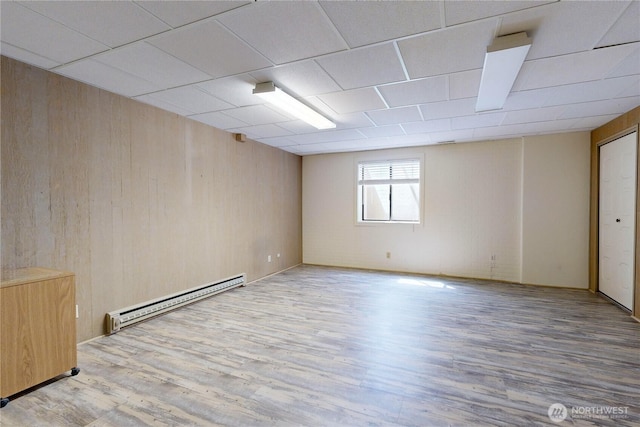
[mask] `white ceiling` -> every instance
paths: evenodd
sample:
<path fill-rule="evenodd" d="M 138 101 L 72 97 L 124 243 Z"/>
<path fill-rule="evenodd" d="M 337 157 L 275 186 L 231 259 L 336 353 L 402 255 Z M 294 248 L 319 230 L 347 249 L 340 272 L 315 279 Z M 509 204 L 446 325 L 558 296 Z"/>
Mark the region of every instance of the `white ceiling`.
<path fill-rule="evenodd" d="M 388 2 L 312 1 L 78 1 L 1 1 L 1 54 L 190 118 L 300 155 L 482 140 L 593 129 L 640 104 L 640 1 L 392 1 Z M 474 113 L 485 51 L 495 37 L 524 31 L 534 40 L 526 60 L 502 111 Z M 338 123 L 335 130 L 320 131 L 270 106 L 251 93 L 255 83 L 271 81 Z"/>

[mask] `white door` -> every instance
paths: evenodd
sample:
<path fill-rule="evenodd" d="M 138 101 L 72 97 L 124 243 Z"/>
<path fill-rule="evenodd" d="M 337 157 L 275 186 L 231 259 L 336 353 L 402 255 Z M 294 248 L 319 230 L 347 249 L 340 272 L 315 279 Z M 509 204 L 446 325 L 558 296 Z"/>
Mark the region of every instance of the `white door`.
<path fill-rule="evenodd" d="M 599 291 L 632 311 L 634 294 L 636 204 L 637 136 L 635 132 L 600 147 L 600 183 L 599 206 Z"/>

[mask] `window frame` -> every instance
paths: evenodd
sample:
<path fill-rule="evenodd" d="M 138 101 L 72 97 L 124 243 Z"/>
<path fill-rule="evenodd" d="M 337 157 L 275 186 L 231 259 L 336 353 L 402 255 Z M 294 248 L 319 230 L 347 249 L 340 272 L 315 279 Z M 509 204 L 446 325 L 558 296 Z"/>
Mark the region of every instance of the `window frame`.
<path fill-rule="evenodd" d="M 354 216 L 355 224 L 359 226 L 384 226 L 389 224 L 414 226 L 419 225 L 423 225 L 424 211 L 424 155 L 421 153 L 408 153 L 407 155 L 401 156 L 373 156 L 361 157 L 354 159 L 354 173 L 355 177 L 354 194 Z M 359 173 L 361 164 L 389 163 L 400 162 L 405 162 L 408 161 L 417 161 L 419 169 L 418 188 L 418 220 L 414 221 L 390 220 L 366 220 L 362 219 L 363 208 L 360 190 L 360 180 Z M 394 208 L 390 203 L 390 209 Z"/>

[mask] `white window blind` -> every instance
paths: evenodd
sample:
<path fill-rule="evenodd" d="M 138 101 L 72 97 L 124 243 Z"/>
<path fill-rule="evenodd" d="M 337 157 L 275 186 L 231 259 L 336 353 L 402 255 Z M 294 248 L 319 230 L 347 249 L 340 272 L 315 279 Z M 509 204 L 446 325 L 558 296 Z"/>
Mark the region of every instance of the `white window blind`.
<path fill-rule="evenodd" d="M 358 163 L 358 221 L 407 222 L 419 222 L 420 216 L 420 161 L 415 159 L 364 162 Z"/>

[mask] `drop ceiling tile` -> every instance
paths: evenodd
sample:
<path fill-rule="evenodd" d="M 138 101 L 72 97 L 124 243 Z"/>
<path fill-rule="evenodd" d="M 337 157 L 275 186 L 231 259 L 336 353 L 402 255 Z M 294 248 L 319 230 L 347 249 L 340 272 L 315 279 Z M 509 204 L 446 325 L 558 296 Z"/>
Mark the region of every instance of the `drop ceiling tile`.
<path fill-rule="evenodd" d="M 248 74 L 240 75 L 212 80 L 196 84 L 197 87 L 209 93 L 226 102 L 235 106 L 246 106 L 259 104 L 263 104 L 264 100 L 252 93 L 255 86 L 255 84 L 259 82 Z"/>
<path fill-rule="evenodd" d="M 358 112 L 360 113 L 355 113 L 339 115 L 334 116 L 333 118 L 337 125 L 337 129 L 362 128 L 371 127 L 375 125 L 364 112 Z"/>
<path fill-rule="evenodd" d="M 571 119 L 569 120 L 563 120 L 543 122 L 539 122 L 519 125 L 521 133 L 526 136 L 535 135 L 539 135 L 551 133 L 566 132 L 571 129 L 571 127 L 578 121 L 575 119 Z"/>
<path fill-rule="evenodd" d="M 402 125 L 407 134 L 417 134 L 435 132 L 448 131 L 452 130 L 451 127 L 451 120 L 447 118 L 448 119 L 441 119 L 408 123 Z"/>
<path fill-rule="evenodd" d="M 568 105 L 564 107 L 564 111 L 558 118 L 563 119 L 580 118 L 594 116 L 599 116 L 611 114 L 615 114 L 620 115 L 640 105 L 640 97 L 636 96 L 615 99 Z"/>
<path fill-rule="evenodd" d="M 276 64 L 281 64 L 339 51 L 346 49 L 347 45 L 337 32 L 320 7 L 316 2 L 258 2 L 242 9 L 242 13 L 229 13 L 220 17 L 219 21 L 230 30 Z"/>
<path fill-rule="evenodd" d="M 164 51 L 214 77 L 222 77 L 256 70 L 272 65 L 269 61 L 215 21 L 205 21 L 178 29 L 154 38 L 150 43 Z"/>
<path fill-rule="evenodd" d="M 591 117 L 587 117 L 581 118 L 574 122 L 571 127 L 571 130 L 583 129 L 586 130 L 592 130 L 597 128 L 620 116 L 617 114 L 613 115 L 607 115 Z"/>
<path fill-rule="evenodd" d="M 364 139 L 356 140 L 324 143 L 304 145 L 302 146 L 305 150 L 305 154 L 332 153 L 357 150 L 358 151 L 371 149 L 367 142 L 370 140 Z M 324 151 L 317 151 L 321 149 Z"/>
<path fill-rule="evenodd" d="M 336 129 L 339 130 L 367 127 L 373 127 L 373 123 L 368 119 L 364 113 L 356 113 L 352 114 L 330 117 L 337 125 Z M 278 123 L 279 126 L 295 134 L 317 133 L 318 129 L 301 120 L 293 120 L 286 122 Z"/>
<path fill-rule="evenodd" d="M 293 135 L 288 138 L 301 145 L 329 142 L 337 142 L 358 139 L 362 139 L 363 135 L 356 130 L 327 130 L 310 134 L 298 135 Z"/>
<path fill-rule="evenodd" d="M 317 96 L 309 96 L 300 100 L 304 103 L 321 114 L 334 121 L 340 114 L 338 113 L 330 107 Z M 346 114 L 351 114 L 350 112 Z"/>
<path fill-rule="evenodd" d="M 1 44 L 0 51 L 2 55 L 18 60 L 22 62 L 36 66 L 40 68 L 47 69 L 53 68 L 58 65 L 60 65 L 60 63 L 45 57 L 11 45 L 3 42 Z"/>
<path fill-rule="evenodd" d="M 523 66 L 517 80 L 512 90 L 517 91 L 549 87 L 602 79 L 635 50 L 635 45 L 622 45 L 613 47 L 542 59 L 527 61 Z"/>
<path fill-rule="evenodd" d="M 304 156 L 308 155 L 328 153 L 329 152 L 325 150 L 321 147 L 325 144 L 315 144 L 305 145 L 296 144 L 287 146 L 278 147 L 283 150 L 299 156 Z"/>
<path fill-rule="evenodd" d="M 361 151 L 368 150 L 377 150 L 381 148 L 388 148 L 391 144 L 390 140 L 395 142 L 396 138 L 365 138 L 355 140 L 331 142 L 320 144 L 313 144 L 304 147 L 310 147 L 310 149 L 316 149 L 320 146 L 327 152 Z"/>
<path fill-rule="evenodd" d="M 199 122 L 201 122 L 214 127 L 225 130 L 246 126 L 247 123 L 232 117 L 221 112 L 210 112 L 212 113 L 207 113 L 192 115 L 189 116 L 189 118 Z"/>
<path fill-rule="evenodd" d="M 316 60 L 323 69 L 344 89 L 353 89 L 400 81 L 405 80 L 405 74 L 393 43 L 386 44 L 352 50 L 323 57 Z"/>
<path fill-rule="evenodd" d="M 462 99 L 425 104 L 420 106 L 420 109 L 423 116 L 424 120 L 430 120 L 460 116 L 466 116 L 475 114 L 475 110 L 476 98 L 465 98 L 467 99 Z"/>
<path fill-rule="evenodd" d="M 608 78 L 617 77 L 627 76 L 629 75 L 638 74 L 640 69 L 640 44 L 634 51 L 617 65 L 607 76 Z"/>
<path fill-rule="evenodd" d="M 517 8 L 515 3 L 470 3 L 466 11 L 461 5 L 438 2 L 314 3 L 302 6 L 289 3 L 296 17 L 307 10 L 315 10 L 310 18 L 315 29 L 330 30 L 340 42 L 339 52 L 331 51 L 317 57 L 275 65 L 220 22 L 229 19 L 253 37 L 257 31 L 241 22 L 246 11 L 259 21 L 256 10 L 280 8 L 284 17 L 290 13 L 279 2 L 222 4 L 214 2 L 126 2 L 130 6 L 149 11 L 175 26 L 194 21 L 181 28 L 113 49 L 30 10 L 30 3 L 2 2 L 2 53 L 44 67 L 85 82 L 225 130 L 245 133 L 252 139 L 299 154 L 422 145 L 451 140 L 461 141 L 591 129 L 640 104 L 640 42 L 594 50 L 592 45 L 569 54 L 528 60 L 502 111 L 479 114 L 474 113 L 484 51 L 495 34 L 524 23 L 536 43 L 558 43 L 564 49 L 586 46 L 585 41 L 546 36 L 540 28 L 551 28 L 561 35 L 568 33 L 554 14 L 583 13 L 583 7 L 548 5 L 510 12 L 500 18 L 481 15 L 491 8 Z M 320 131 L 276 109 L 251 93 L 256 82 L 273 81 L 337 123 L 337 130 Z M 587 35 L 600 46 L 637 33 L 638 27 L 630 29 L 624 12 L 603 14 L 606 24 Z M 459 15 L 477 14 L 468 22 L 449 28 L 414 32 L 424 19 L 432 25 L 454 7 Z M 323 49 L 324 40 L 312 40 L 303 34 L 303 46 L 282 52 L 261 40 L 264 49 L 273 49 L 275 55 L 297 55 L 308 47 Z M 87 41 L 100 48 L 78 58 L 73 44 Z M 388 7 L 386 25 L 371 25 L 365 16 L 375 16 Z M 60 49 L 46 47 L 48 37 L 72 41 Z M 438 10 L 438 15 L 420 17 L 421 7 Z M 407 74 L 436 73 L 407 82 Z M 391 33 L 404 33 L 398 42 L 388 42 Z M 406 20 L 407 26 L 386 27 L 395 20 Z M 555 46 L 538 46 L 539 52 L 554 52 Z M 71 57 L 67 64 L 51 54 Z M 589 4 L 584 8 L 592 13 L 600 7 Z M 622 7 L 638 8 L 637 4 L 626 1 Z M 392 71 L 377 65 L 390 61 Z M 5 35 L 21 42 L 17 45 L 5 40 Z M 400 65 L 399 60 L 406 59 L 406 74 Z M 478 49 L 480 61 L 470 59 Z M 305 26 L 288 22 L 289 29 Z M 467 47 L 469 36 L 477 48 Z M 213 18 L 218 7 L 227 9 Z M 596 18 L 588 17 L 579 24 L 589 23 Z M 380 83 L 400 77 L 401 82 Z M 54 7 L 43 3 L 33 3 L 38 7 Z M 19 18 L 19 26 L 6 21 Z M 342 92 L 341 86 L 358 88 Z M 347 42 L 358 48 L 347 51 Z M 568 27 L 577 25 L 573 17 Z M 416 17 L 406 11 L 415 9 Z"/>
<path fill-rule="evenodd" d="M 380 145 L 377 149 L 395 148 L 416 147 L 421 147 L 429 145 L 432 145 L 431 136 L 428 134 L 415 134 L 413 135 L 408 135 L 391 138 L 387 138 L 388 140 L 385 145 Z"/>
<path fill-rule="evenodd" d="M 357 47 L 441 28 L 440 17 L 440 2 L 413 2 L 409 1 L 399 2 L 368 2 L 322 1 L 321 5 L 342 36 L 346 40 L 350 47 Z"/>
<path fill-rule="evenodd" d="M 391 138 L 384 139 L 366 139 L 359 141 L 360 142 L 347 145 L 343 144 L 335 144 L 331 143 L 325 144 L 327 149 L 334 153 L 354 151 L 358 151 L 360 152 L 364 151 L 379 150 L 387 148 L 400 148 L 405 145 L 394 145 L 395 139 Z"/>
<path fill-rule="evenodd" d="M 570 130 L 576 124 L 578 120 L 574 119 L 568 119 L 564 120 L 558 120 L 543 122 L 539 122 L 527 124 L 523 125 L 523 134 L 541 134 L 559 132 L 565 132 Z"/>
<path fill-rule="evenodd" d="M 636 42 L 640 41 L 640 27 L 639 23 L 640 17 L 640 1 L 632 1 L 627 8 L 599 42 L 598 42 L 596 47 L 610 46 L 625 43 Z"/>
<path fill-rule="evenodd" d="M 133 98 L 139 101 L 159 108 L 168 111 L 184 116 L 188 116 L 194 114 L 194 112 L 179 107 L 163 100 L 153 97 L 153 95 L 143 95 Z"/>
<path fill-rule="evenodd" d="M 161 100 L 197 114 L 201 113 L 217 111 L 232 108 L 233 106 L 203 91 L 191 86 L 186 86 L 175 88 L 149 94 L 149 97 Z"/>
<path fill-rule="evenodd" d="M 566 108 L 566 106 L 555 106 L 553 107 L 537 108 L 524 110 L 512 111 L 507 113 L 504 120 L 501 124 L 504 125 L 519 124 L 531 122 L 537 122 L 554 120 L 562 115 Z"/>
<path fill-rule="evenodd" d="M 513 92 L 509 94 L 502 111 L 511 111 L 518 110 L 539 108 L 545 105 L 554 94 L 554 88 L 545 88 L 543 89 L 539 89 L 517 92 Z"/>
<path fill-rule="evenodd" d="M 2 41 L 16 47 L 59 63 L 67 63 L 108 49 L 108 47 L 39 14 L 15 2 L 1 1 L 1 18 L 0 32 Z"/>
<path fill-rule="evenodd" d="M 299 156 L 303 156 L 306 154 L 298 147 L 302 147 L 297 145 L 296 145 L 294 146 L 290 146 L 282 147 L 281 149 L 283 150 Z"/>
<path fill-rule="evenodd" d="M 432 102 L 442 101 L 448 99 L 448 85 L 446 76 L 437 76 L 437 77 L 415 80 L 383 86 L 379 87 L 379 91 L 387 103 L 391 107 L 395 107 L 415 105 Z"/>
<path fill-rule="evenodd" d="M 286 137 L 272 137 L 268 138 L 261 138 L 260 142 L 271 146 L 280 148 L 293 146 L 297 146 L 294 141 L 293 141 Z"/>
<path fill-rule="evenodd" d="M 512 12 L 539 6 L 549 3 L 551 2 L 547 0 L 543 1 L 481 1 L 474 0 L 470 1 L 445 1 L 444 6 L 446 26 L 450 26 L 496 16 Z"/>
<path fill-rule="evenodd" d="M 293 120 L 291 121 L 278 123 L 278 127 L 279 126 L 293 134 L 299 134 L 314 133 L 318 131 L 318 129 L 311 125 L 301 120 Z"/>
<path fill-rule="evenodd" d="M 363 146 L 365 146 L 369 149 L 392 148 L 404 146 L 406 144 L 403 142 L 408 136 L 406 135 L 402 135 L 398 136 L 390 137 L 370 138 L 351 142 L 360 144 L 357 146 L 361 151 Z M 389 145 L 392 144 L 392 146 Z"/>
<path fill-rule="evenodd" d="M 161 89 L 152 83 L 90 59 L 87 59 L 67 65 L 55 69 L 55 72 L 65 76 L 106 90 L 111 92 L 130 97 L 158 90 Z"/>
<path fill-rule="evenodd" d="M 292 135 L 292 133 L 274 124 L 264 124 L 266 125 L 249 126 L 236 128 L 231 131 L 238 133 L 242 133 L 246 134 L 249 138 L 254 139 L 260 139 L 261 142 L 263 138 L 284 137 L 282 136 Z"/>
<path fill-rule="evenodd" d="M 297 97 L 303 97 L 333 92 L 340 90 L 340 86 L 313 60 L 307 60 L 281 66 L 274 67 L 252 72 L 251 75 L 256 81 L 261 82 L 273 81 L 280 88 Z"/>
<path fill-rule="evenodd" d="M 358 89 L 321 95 L 317 97 L 319 99 L 338 114 L 346 114 L 384 108 L 387 107 L 376 91 L 372 88 L 365 88 L 363 89 Z"/>
<path fill-rule="evenodd" d="M 325 144 L 310 144 L 308 145 L 301 145 L 286 147 L 286 149 L 295 154 L 303 156 L 308 155 L 318 154 L 330 152 L 325 146 Z"/>
<path fill-rule="evenodd" d="M 618 78 L 601 80 L 602 81 L 580 83 L 555 87 L 552 93 L 546 102 L 544 106 L 562 105 L 586 102 L 609 99 L 616 96 L 622 91 L 629 87 L 633 82 L 638 80 L 638 76 L 627 76 Z"/>
<path fill-rule="evenodd" d="M 505 117 L 506 113 L 498 112 L 500 113 L 490 113 L 476 114 L 472 116 L 456 117 L 451 119 L 452 130 L 474 129 L 483 127 L 496 126 L 501 124 Z"/>
<path fill-rule="evenodd" d="M 374 123 L 379 126 L 395 124 L 402 124 L 422 120 L 418 107 L 414 106 L 404 107 L 371 111 L 367 112 L 367 114 Z"/>
<path fill-rule="evenodd" d="M 431 134 L 427 133 L 422 134 L 415 134 L 402 136 L 394 138 L 394 142 L 396 142 L 398 146 L 421 146 L 434 144 L 431 137 Z"/>
<path fill-rule="evenodd" d="M 514 124 L 512 125 L 507 125 L 478 128 L 473 130 L 473 138 L 482 140 L 497 139 L 501 139 L 511 137 L 519 137 L 523 136 L 523 128 L 521 124 Z"/>
<path fill-rule="evenodd" d="M 459 142 L 468 141 L 473 139 L 473 129 L 468 129 L 466 130 L 460 130 L 440 132 L 434 132 L 429 135 L 431 140 L 432 144 L 451 141 Z"/>
<path fill-rule="evenodd" d="M 35 11 L 108 46 L 115 47 L 141 39 L 171 29 L 165 23 L 132 2 L 126 1 L 26 1 L 21 4 Z"/>
<path fill-rule="evenodd" d="M 449 75 L 449 99 L 457 99 L 475 97 L 478 95 L 482 73 L 482 69 L 473 70 L 455 73 Z"/>
<path fill-rule="evenodd" d="M 387 126 L 371 127 L 359 129 L 360 132 L 365 136 L 369 138 L 386 137 L 393 137 L 398 136 L 406 134 L 405 133 L 400 125 L 389 125 Z"/>
<path fill-rule="evenodd" d="M 492 42 L 497 20 L 492 19 L 453 27 L 398 41 L 398 45 L 405 63 L 409 75 L 412 79 L 483 68 L 486 49 Z"/>
<path fill-rule="evenodd" d="M 144 42 L 140 42 L 117 49 L 93 58 L 97 61 L 152 82 L 163 88 L 174 87 L 210 79 L 209 75 Z"/>
<path fill-rule="evenodd" d="M 288 152 L 295 155 L 302 156 L 301 152 L 298 149 L 299 146 L 297 145 L 281 145 L 283 146 L 279 146 L 278 148 L 286 152 Z"/>
<path fill-rule="evenodd" d="M 594 1 L 590 2 L 574 1 L 563 1 L 506 15 L 502 19 L 499 34 L 504 35 L 524 31 L 534 40 L 527 56 L 527 60 L 556 56 L 566 54 L 591 50 L 627 6 L 627 2 Z"/>
<path fill-rule="evenodd" d="M 273 110 L 265 105 L 255 105 L 251 106 L 247 106 L 225 111 L 225 114 L 242 121 L 250 125 L 259 125 L 283 122 L 291 120 L 291 118 Z"/>
<path fill-rule="evenodd" d="M 200 0 L 196 1 L 184 0 L 175 1 L 171 0 L 155 1 L 135 1 L 137 5 L 143 8 L 174 28 L 225 12 L 252 3 L 249 1 L 204 1 Z"/>
<path fill-rule="evenodd" d="M 620 98 L 632 96 L 640 96 L 640 75 L 636 75 L 634 76 L 630 76 L 629 79 L 631 81 L 629 85 L 624 87 L 625 88 L 615 94 L 614 98 Z"/>

